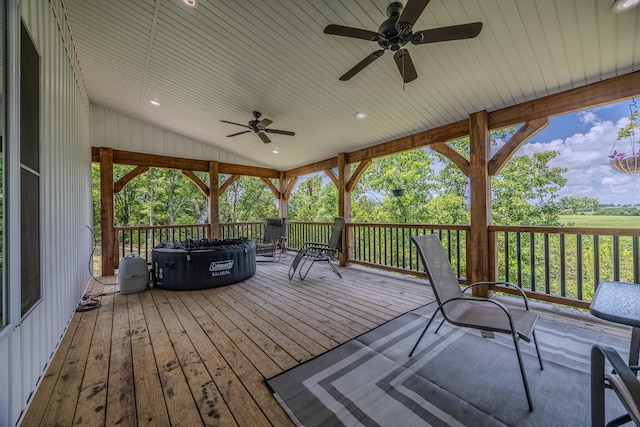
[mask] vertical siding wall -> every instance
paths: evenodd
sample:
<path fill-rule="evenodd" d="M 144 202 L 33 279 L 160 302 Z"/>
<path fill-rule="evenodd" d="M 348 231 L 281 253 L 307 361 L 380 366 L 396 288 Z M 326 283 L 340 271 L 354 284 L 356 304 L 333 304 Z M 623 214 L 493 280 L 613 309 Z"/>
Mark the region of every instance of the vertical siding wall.
<path fill-rule="evenodd" d="M 41 56 L 41 103 L 42 109 L 41 138 L 41 197 L 42 301 L 22 321 L 15 319 L 8 327 L 12 332 L 3 334 L 0 344 L 0 425 L 15 425 L 26 406 L 65 330 L 77 304 L 90 278 L 88 266 L 92 245 L 91 233 L 85 225 L 91 225 L 91 161 L 89 103 L 82 84 L 61 0 L 22 0 L 20 4 L 22 18 Z M 6 245 L 8 252 L 19 251 L 19 242 L 12 241 Z M 20 287 L 19 283 L 9 283 L 10 290 L 16 291 Z"/>
<path fill-rule="evenodd" d="M 123 150 L 178 157 L 217 161 L 250 166 L 264 166 L 256 162 L 230 152 L 216 148 L 209 144 L 186 137 L 122 114 L 116 113 L 97 105 L 92 104 L 91 111 L 91 145 L 95 147 L 106 147 Z"/>

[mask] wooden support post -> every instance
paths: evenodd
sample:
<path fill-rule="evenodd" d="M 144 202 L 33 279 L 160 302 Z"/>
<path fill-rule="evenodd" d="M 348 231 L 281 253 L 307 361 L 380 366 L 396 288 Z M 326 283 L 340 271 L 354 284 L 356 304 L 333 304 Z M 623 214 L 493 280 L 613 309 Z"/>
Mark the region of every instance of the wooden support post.
<path fill-rule="evenodd" d="M 471 222 L 470 241 L 467 268 L 468 279 L 473 282 L 490 280 L 489 273 L 489 258 L 493 255 L 489 254 L 488 227 L 491 223 L 491 202 L 490 179 L 488 172 L 488 165 L 490 158 L 490 134 L 488 126 L 488 115 L 486 111 L 480 111 L 469 116 L 470 144 L 470 204 Z M 473 294 L 480 296 L 489 296 L 489 287 L 482 286 L 474 288 Z"/>
<path fill-rule="evenodd" d="M 220 236 L 219 204 L 219 194 L 218 190 L 219 184 L 219 162 L 215 161 L 209 161 L 209 217 L 209 238 L 219 238 Z"/>
<path fill-rule="evenodd" d="M 109 276 L 114 274 L 115 269 L 114 267 L 117 260 L 117 252 L 115 240 L 114 219 L 114 188 L 113 165 L 113 149 L 104 147 L 99 148 L 100 170 L 101 224 L 102 264 L 102 276 Z"/>
<path fill-rule="evenodd" d="M 287 179 L 285 179 L 284 172 L 281 172 L 279 182 L 279 193 L 280 195 L 278 203 L 279 211 L 279 218 L 288 218 L 288 200 L 289 196 L 287 193 Z"/>
<path fill-rule="evenodd" d="M 347 153 L 340 153 L 338 156 L 338 214 L 345 219 L 346 224 L 351 223 L 351 193 L 347 191 L 347 185 L 351 176 L 350 175 L 350 168 L 347 162 Z M 342 237 L 342 252 L 340 255 L 340 266 L 346 266 L 351 254 L 351 250 L 348 226 L 345 226 Z"/>

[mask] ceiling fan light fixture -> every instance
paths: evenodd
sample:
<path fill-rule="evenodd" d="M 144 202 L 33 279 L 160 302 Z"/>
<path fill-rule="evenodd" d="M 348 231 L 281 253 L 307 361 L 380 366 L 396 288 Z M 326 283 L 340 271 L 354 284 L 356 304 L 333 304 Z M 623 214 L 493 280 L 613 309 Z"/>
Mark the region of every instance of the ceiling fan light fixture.
<path fill-rule="evenodd" d="M 187 6 L 192 7 L 196 7 L 197 5 L 197 0 L 183 0 L 183 1 Z"/>
<path fill-rule="evenodd" d="M 366 113 L 362 112 L 356 112 L 355 115 L 355 117 L 359 119 L 363 119 L 367 117 Z"/>
<path fill-rule="evenodd" d="M 627 11 L 639 5 L 640 5 L 640 0 L 614 0 L 614 1 L 611 7 L 611 11 L 614 13 L 622 13 Z"/>

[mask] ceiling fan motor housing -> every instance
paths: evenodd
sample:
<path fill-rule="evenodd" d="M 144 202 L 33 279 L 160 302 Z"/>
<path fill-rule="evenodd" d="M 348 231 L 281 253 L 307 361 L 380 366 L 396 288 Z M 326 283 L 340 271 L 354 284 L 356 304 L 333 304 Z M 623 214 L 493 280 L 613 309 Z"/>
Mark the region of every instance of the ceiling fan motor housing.
<path fill-rule="evenodd" d="M 387 13 L 388 19 L 381 24 L 378 30 L 378 32 L 384 37 L 377 42 L 382 49 L 389 49 L 392 51 L 397 51 L 410 41 L 411 37 L 411 31 L 405 32 L 400 36 L 396 24 L 403 8 L 402 2 L 392 2 L 387 8 Z"/>

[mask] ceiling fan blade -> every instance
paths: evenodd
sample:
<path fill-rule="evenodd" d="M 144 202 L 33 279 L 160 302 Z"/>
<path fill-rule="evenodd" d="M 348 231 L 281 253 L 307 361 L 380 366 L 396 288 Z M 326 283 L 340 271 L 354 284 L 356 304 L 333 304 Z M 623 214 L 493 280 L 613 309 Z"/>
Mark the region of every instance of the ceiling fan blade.
<path fill-rule="evenodd" d="M 346 81 L 350 79 L 363 69 L 374 61 L 381 56 L 384 52 L 384 50 L 377 50 L 368 56 L 342 76 L 338 79 L 342 81 Z"/>
<path fill-rule="evenodd" d="M 249 126 L 242 124 L 237 123 L 224 120 L 219 120 L 222 122 L 231 124 L 244 127 L 247 128 L 249 128 Z"/>
<path fill-rule="evenodd" d="M 243 131 L 229 135 L 227 135 L 227 137 L 231 137 L 251 132 L 250 130 L 246 130 L 248 131 Z"/>
<path fill-rule="evenodd" d="M 399 49 L 394 55 L 394 59 L 401 74 L 403 78 L 404 83 L 409 83 L 417 78 L 417 73 L 414 65 L 409 53 L 408 49 Z"/>
<path fill-rule="evenodd" d="M 259 132 L 258 135 L 265 144 L 268 143 L 272 142 L 271 141 L 268 137 L 264 132 Z"/>
<path fill-rule="evenodd" d="M 293 136 L 295 135 L 295 132 L 282 130 L 272 129 L 264 129 L 264 132 L 278 134 Z"/>
<path fill-rule="evenodd" d="M 428 4 L 429 4 L 430 0 L 409 0 L 405 6 L 396 24 L 396 28 L 400 34 L 410 31 L 413 26 L 424 10 Z"/>
<path fill-rule="evenodd" d="M 481 22 L 475 22 L 473 23 L 463 24 L 426 30 L 415 32 L 411 39 L 411 44 L 422 44 L 446 41 L 475 38 L 480 32 L 483 25 Z"/>
<path fill-rule="evenodd" d="M 324 33 L 328 34 L 341 36 L 362 39 L 370 41 L 378 41 L 380 37 L 379 33 L 367 30 L 343 26 L 331 24 L 324 28 Z"/>
<path fill-rule="evenodd" d="M 264 128 L 268 126 L 273 123 L 271 120 L 267 119 L 262 119 L 257 125 L 258 127 L 263 128 Z"/>

